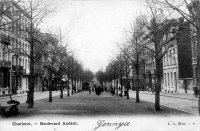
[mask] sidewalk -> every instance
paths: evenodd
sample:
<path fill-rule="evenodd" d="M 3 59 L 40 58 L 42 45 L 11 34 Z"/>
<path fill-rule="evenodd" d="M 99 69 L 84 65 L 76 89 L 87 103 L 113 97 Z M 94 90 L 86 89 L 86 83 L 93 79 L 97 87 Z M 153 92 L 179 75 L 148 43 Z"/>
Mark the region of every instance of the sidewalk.
<path fill-rule="evenodd" d="M 194 97 L 196 96 L 191 94 L 188 94 L 184 93 L 186 94 L 180 93 L 170 93 L 160 92 L 160 96 L 171 97 L 183 99 L 194 100 L 198 101 L 198 98 Z M 138 93 L 141 93 L 150 95 L 154 95 L 156 94 L 149 91 L 141 91 Z M 129 91 L 134 93 L 137 91 L 133 91 L 131 90 Z"/>
<path fill-rule="evenodd" d="M 39 99 L 44 99 L 49 97 L 49 91 L 44 91 L 46 92 L 34 92 L 34 101 L 41 100 Z M 27 97 L 27 93 L 23 93 L 23 94 L 12 95 L 12 99 L 15 100 L 19 101 L 21 104 L 26 103 Z M 4 97 L 0 97 L 0 104 L 3 103 L 5 103 L 10 100 L 10 96 L 6 96 Z M 60 94 L 60 90 L 56 91 L 52 91 L 52 97 L 57 96 L 61 95 Z M 65 89 L 63 93 L 66 94 L 67 92 Z"/>

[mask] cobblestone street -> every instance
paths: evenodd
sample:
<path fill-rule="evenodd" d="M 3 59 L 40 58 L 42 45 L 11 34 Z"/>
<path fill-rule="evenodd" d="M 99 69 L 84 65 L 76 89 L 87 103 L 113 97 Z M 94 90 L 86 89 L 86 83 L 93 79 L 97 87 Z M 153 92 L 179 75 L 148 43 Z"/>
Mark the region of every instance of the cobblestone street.
<path fill-rule="evenodd" d="M 61 99 L 57 96 L 53 97 L 53 102 L 48 102 L 48 98 L 35 101 L 35 103 L 34 108 L 30 109 L 27 109 L 27 104 L 24 103 L 19 106 L 19 111 L 20 113 L 16 116 L 8 117 L 11 118 L 24 118 L 32 116 L 55 115 L 59 116 L 59 115 L 63 116 L 67 115 L 78 116 L 98 116 L 102 115 L 105 116 L 122 115 L 127 116 L 131 115 L 154 116 L 188 116 L 193 115 L 188 113 L 187 113 L 170 108 L 162 106 L 162 111 L 156 112 L 154 110 L 154 104 L 143 101 L 139 103 L 135 103 L 135 99 L 132 98 L 128 100 L 127 101 L 126 97 L 113 96 L 109 93 L 108 92 L 104 92 L 99 96 L 97 96 L 93 91 L 90 95 L 88 92 L 85 91 L 68 97 L 65 94 L 63 99 Z"/>

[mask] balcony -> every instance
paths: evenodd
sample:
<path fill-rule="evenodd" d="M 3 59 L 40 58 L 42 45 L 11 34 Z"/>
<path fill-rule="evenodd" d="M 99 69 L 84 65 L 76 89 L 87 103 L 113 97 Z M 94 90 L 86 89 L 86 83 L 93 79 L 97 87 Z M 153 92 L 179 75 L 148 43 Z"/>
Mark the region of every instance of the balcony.
<path fill-rule="evenodd" d="M 4 34 L 2 34 L 0 35 L 1 39 L 1 43 L 5 44 L 6 45 L 10 45 L 11 43 L 11 38 L 8 36 Z"/>
<path fill-rule="evenodd" d="M 18 66 L 14 65 L 12 67 L 12 71 L 19 72 L 23 73 L 23 66 L 20 66 L 16 65 Z"/>
<path fill-rule="evenodd" d="M 11 67 L 11 61 L 1 60 L 0 63 L 0 67 L 4 67 L 9 68 Z"/>

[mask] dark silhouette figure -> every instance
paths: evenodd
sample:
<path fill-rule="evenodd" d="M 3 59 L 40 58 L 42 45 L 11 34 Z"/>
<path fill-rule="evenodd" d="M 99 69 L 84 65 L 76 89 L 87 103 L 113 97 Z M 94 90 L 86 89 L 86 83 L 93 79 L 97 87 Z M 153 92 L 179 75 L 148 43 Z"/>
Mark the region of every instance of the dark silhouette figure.
<path fill-rule="evenodd" d="M 115 90 L 114 87 L 111 87 L 111 94 L 114 95 L 115 94 Z"/>
<path fill-rule="evenodd" d="M 101 87 L 100 86 L 96 86 L 95 89 L 96 95 L 100 96 L 99 95 L 101 94 Z"/>
<path fill-rule="evenodd" d="M 91 87 L 89 87 L 89 94 L 91 94 Z"/>
<path fill-rule="evenodd" d="M 197 99 L 198 96 L 198 86 L 196 85 L 195 84 L 193 88 L 194 90 L 194 94 Z"/>

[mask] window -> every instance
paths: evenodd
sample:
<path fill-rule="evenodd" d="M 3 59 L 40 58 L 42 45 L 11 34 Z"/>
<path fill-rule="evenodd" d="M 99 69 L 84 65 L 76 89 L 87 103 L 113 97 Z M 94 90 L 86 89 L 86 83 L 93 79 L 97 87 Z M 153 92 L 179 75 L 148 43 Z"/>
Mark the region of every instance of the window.
<path fill-rule="evenodd" d="M 168 65 L 168 51 L 166 54 L 166 65 Z"/>
<path fill-rule="evenodd" d="M 11 58 L 10 52 L 8 55 L 8 61 L 12 60 L 11 59 L 10 56 Z"/>
<path fill-rule="evenodd" d="M 174 73 L 174 83 L 175 91 L 177 91 L 177 79 L 176 76 L 177 78 L 176 74 L 177 75 L 175 71 Z"/>
<path fill-rule="evenodd" d="M 15 59 L 16 59 L 16 65 L 19 65 L 17 56 Z"/>
<path fill-rule="evenodd" d="M 28 55 L 30 51 L 29 46 L 30 45 L 27 45 L 27 51 Z"/>
<path fill-rule="evenodd" d="M 28 51 L 27 47 L 27 43 L 25 46 L 25 52 L 28 53 L 27 51 Z"/>
<path fill-rule="evenodd" d="M 175 85 L 173 83 L 173 72 L 171 72 L 171 86 Z"/>
<path fill-rule="evenodd" d="M 173 59 L 175 65 L 176 63 L 176 52 L 174 47 L 173 52 Z"/>
<path fill-rule="evenodd" d="M 25 46 L 23 41 L 23 46 L 22 47 L 24 52 L 24 50 Z"/>
<path fill-rule="evenodd" d="M 169 63 L 170 61 L 169 65 L 173 64 L 172 63 L 172 50 L 169 50 L 169 58 L 170 60 Z"/>
<path fill-rule="evenodd" d="M 166 73 L 164 73 L 164 79 L 165 87 L 167 87 L 167 84 Z"/>
<path fill-rule="evenodd" d="M 23 59 L 23 68 L 25 68 L 24 62 L 25 64 L 24 59 L 23 57 Z"/>
<path fill-rule="evenodd" d="M 169 73 L 167 73 L 168 81 L 168 87 L 170 87 L 170 78 Z"/>
<path fill-rule="evenodd" d="M 163 66 L 165 66 L 165 57 L 164 55 L 163 62 Z"/>
<path fill-rule="evenodd" d="M 21 41 L 19 41 L 19 49 L 21 49 Z"/>
<path fill-rule="evenodd" d="M 27 67 L 27 59 L 25 59 L 25 70 Z"/>
<path fill-rule="evenodd" d="M 12 57 L 12 65 L 16 65 L 14 62 L 14 54 Z"/>
<path fill-rule="evenodd" d="M 20 62 L 22 62 L 20 57 L 19 59 L 19 65 L 20 67 L 22 63 Z"/>

